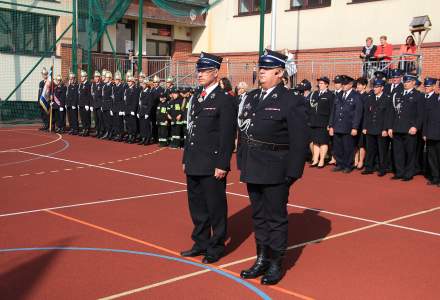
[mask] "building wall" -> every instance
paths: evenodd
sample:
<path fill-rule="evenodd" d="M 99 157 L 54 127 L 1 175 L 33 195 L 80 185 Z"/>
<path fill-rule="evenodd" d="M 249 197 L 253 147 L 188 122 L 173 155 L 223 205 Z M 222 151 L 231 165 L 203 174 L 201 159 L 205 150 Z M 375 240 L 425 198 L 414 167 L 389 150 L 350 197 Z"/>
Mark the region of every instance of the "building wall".
<path fill-rule="evenodd" d="M 350 4 L 350 0 L 333 0 L 330 7 L 289 11 L 289 0 L 279 0 L 277 8 L 277 40 L 276 49 L 303 50 L 307 49 L 328 48 L 351 47 L 363 45 L 366 37 L 371 35 L 377 43 L 380 35 L 387 35 L 391 44 L 402 44 L 409 33 L 408 26 L 413 17 L 428 14 L 435 25 L 440 19 L 439 0 L 421 0 L 417 1 L 399 0 L 386 0 L 355 4 Z M 207 51 L 221 53 L 230 52 L 246 52 L 258 50 L 259 36 L 259 15 L 238 17 L 238 0 L 223 1 L 208 12 L 205 30 L 197 32 L 193 52 Z M 440 42 L 440 26 L 434 26 L 428 36 L 425 42 Z M 265 38 L 264 45 L 270 45 L 270 31 L 271 13 L 265 15 Z"/>

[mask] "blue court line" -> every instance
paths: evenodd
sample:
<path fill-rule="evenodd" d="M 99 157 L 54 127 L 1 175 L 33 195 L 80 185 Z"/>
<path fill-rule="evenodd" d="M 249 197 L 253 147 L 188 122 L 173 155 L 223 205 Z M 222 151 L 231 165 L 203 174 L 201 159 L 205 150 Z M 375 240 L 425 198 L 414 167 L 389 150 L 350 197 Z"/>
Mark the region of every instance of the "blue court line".
<path fill-rule="evenodd" d="M 115 253 L 122 253 L 154 257 L 182 263 L 195 266 L 200 268 L 209 270 L 234 281 L 242 285 L 252 291 L 256 294 L 261 298 L 265 300 L 272 300 L 269 296 L 262 291 L 251 284 L 241 279 L 219 269 L 214 268 L 210 266 L 194 262 L 179 258 L 147 252 L 117 249 L 101 248 L 75 247 L 39 247 L 37 248 L 20 248 L 0 249 L 0 253 L 14 252 L 23 251 L 43 251 L 58 250 L 81 251 L 110 252 Z"/>

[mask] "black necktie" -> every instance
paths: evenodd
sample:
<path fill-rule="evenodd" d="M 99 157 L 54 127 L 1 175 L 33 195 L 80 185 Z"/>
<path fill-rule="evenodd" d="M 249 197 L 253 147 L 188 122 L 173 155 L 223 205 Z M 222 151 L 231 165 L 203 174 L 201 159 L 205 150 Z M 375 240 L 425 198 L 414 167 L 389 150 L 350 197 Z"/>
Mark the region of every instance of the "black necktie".
<path fill-rule="evenodd" d="M 259 100 L 260 102 L 264 100 L 264 98 L 267 93 L 268 92 L 263 90 L 261 93 L 261 96 L 260 94 Z"/>
<path fill-rule="evenodd" d="M 346 100 L 347 94 L 345 91 L 343 95 L 343 100 Z"/>

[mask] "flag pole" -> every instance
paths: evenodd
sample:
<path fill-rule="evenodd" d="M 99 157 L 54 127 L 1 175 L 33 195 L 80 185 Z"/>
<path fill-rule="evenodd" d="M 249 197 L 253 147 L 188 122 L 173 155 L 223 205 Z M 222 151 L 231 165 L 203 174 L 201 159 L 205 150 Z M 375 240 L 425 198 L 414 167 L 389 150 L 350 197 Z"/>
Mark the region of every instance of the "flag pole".
<path fill-rule="evenodd" d="M 49 127 L 49 132 L 52 132 L 52 124 L 53 112 L 52 105 L 54 93 L 53 94 L 54 88 L 53 82 L 54 62 L 54 56 L 51 57 L 52 62 L 51 69 L 51 89 L 50 87 L 51 92 L 51 96 L 49 97 L 50 101 L 50 110 Z"/>

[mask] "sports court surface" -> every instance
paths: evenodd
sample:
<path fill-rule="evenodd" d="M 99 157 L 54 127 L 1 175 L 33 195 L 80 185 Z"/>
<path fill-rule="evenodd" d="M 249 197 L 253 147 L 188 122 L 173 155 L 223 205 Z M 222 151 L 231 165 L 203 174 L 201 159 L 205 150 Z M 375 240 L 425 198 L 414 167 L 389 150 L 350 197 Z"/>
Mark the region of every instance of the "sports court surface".
<path fill-rule="evenodd" d="M 245 185 L 240 182 L 233 157 L 234 169 L 228 177 L 229 233 L 226 256 L 214 265 L 203 265 L 200 258 L 184 259 L 178 253 L 193 246 L 190 237 L 192 226 L 187 205 L 185 178 L 181 168 L 181 150 L 126 144 L 81 137 L 40 132 L 34 126 L 0 128 L 0 299 L 286 299 L 440 299 L 440 188 L 425 185 L 425 178 L 418 176 L 411 182 L 397 182 L 371 175 L 332 173 L 329 167 L 322 170 L 306 168 L 303 178 L 293 186 L 289 200 L 289 249 L 285 258 L 286 275 L 278 285 L 270 287 L 260 285 L 258 281 L 244 281 L 239 278 L 240 271 L 253 263 L 255 252 L 250 209 Z"/>

